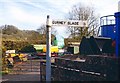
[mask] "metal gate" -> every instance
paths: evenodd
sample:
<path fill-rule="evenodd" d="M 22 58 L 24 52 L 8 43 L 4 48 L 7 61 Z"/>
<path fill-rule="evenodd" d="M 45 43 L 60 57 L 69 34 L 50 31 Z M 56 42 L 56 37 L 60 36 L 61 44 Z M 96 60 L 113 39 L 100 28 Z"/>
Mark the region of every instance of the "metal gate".
<path fill-rule="evenodd" d="M 11 74 L 21 74 L 33 72 L 40 73 L 40 60 L 35 59 L 37 60 L 31 60 L 33 59 L 22 62 L 17 62 L 11 70 Z"/>

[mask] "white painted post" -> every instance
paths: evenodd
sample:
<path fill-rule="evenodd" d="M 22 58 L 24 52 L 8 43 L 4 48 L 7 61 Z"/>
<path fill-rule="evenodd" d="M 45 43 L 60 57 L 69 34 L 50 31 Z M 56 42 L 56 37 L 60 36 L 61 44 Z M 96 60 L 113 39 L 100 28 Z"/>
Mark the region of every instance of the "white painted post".
<path fill-rule="evenodd" d="M 49 19 L 49 15 L 47 15 L 46 30 L 47 28 L 46 39 L 47 37 L 46 42 L 47 45 L 46 46 L 47 49 L 46 54 L 46 81 L 51 81 L 51 29 Z"/>

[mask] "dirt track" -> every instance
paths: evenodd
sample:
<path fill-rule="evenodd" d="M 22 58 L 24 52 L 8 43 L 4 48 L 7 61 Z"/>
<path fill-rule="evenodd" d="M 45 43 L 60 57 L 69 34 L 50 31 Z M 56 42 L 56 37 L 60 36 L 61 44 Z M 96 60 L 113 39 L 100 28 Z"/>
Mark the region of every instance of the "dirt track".
<path fill-rule="evenodd" d="M 26 62 L 22 62 L 24 63 L 17 65 L 14 69 L 13 67 L 13 72 L 10 73 L 10 74 L 2 76 L 2 80 L 3 82 L 6 81 L 40 81 L 40 60 L 30 60 Z"/>

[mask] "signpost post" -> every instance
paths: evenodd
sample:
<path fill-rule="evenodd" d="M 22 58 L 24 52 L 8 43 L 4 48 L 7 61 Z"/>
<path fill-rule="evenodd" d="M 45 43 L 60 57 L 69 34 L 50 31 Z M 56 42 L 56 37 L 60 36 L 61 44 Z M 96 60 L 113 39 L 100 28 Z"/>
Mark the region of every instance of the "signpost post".
<path fill-rule="evenodd" d="M 50 24 L 49 19 L 49 14 L 47 17 L 46 27 L 47 31 L 46 35 L 47 39 L 46 41 L 47 45 L 46 48 L 47 46 L 46 59 L 46 81 L 51 81 L 51 28 L 49 22 Z"/>
<path fill-rule="evenodd" d="M 47 16 L 46 27 L 47 31 L 46 35 L 47 39 L 46 38 L 47 47 L 46 45 L 47 50 L 46 55 L 46 81 L 51 81 L 51 26 L 68 26 L 81 27 L 81 28 L 84 27 L 88 27 L 87 22 L 87 21 L 73 20 L 54 20 L 50 21 L 49 15 Z"/>

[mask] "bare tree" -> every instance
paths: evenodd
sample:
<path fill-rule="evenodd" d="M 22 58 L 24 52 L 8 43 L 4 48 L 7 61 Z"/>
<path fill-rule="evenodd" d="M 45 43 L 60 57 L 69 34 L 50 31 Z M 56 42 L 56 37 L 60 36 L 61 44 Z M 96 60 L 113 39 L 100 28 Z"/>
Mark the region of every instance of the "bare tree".
<path fill-rule="evenodd" d="M 70 32 L 70 36 L 68 37 L 76 38 L 74 37 L 79 37 L 81 40 L 82 36 L 96 35 L 96 31 L 97 31 L 99 25 L 98 24 L 98 16 L 96 15 L 93 7 L 83 5 L 80 3 L 78 4 L 73 6 L 72 9 L 68 14 L 68 19 L 71 20 L 81 20 L 89 22 L 88 23 L 88 27 L 69 27 L 68 26 L 67 31 Z"/>
<path fill-rule="evenodd" d="M 36 30 L 41 34 L 46 34 L 46 26 L 47 25 L 43 24 Z M 54 27 L 51 28 L 51 33 L 55 35 L 56 35 L 57 31 L 57 29 L 56 31 Z"/>
<path fill-rule="evenodd" d="M 37 30 L 40 34 L 46 34 L 46 26 L 44 24 L 40 26 Z"/>

